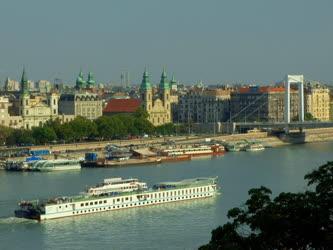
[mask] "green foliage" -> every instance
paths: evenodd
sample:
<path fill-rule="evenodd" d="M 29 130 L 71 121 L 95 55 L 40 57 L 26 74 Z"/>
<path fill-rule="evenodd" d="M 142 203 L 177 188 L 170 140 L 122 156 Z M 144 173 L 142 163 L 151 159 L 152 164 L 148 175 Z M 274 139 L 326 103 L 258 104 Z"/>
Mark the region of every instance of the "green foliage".
<path fill-rule="evenodd" d="M 13 131 L 13 129 L 3 126 L 0 126 L 0 145 L 4 145 L 6 143 L 6 139 L 10 136 Z"/>
<path fill-rule="evenodd" d="M 155 130 L 157 134 L 166 135 L 170 135 L 176 133 L 176 126 L 172 123 L 166 123 L 168 124 L 161 125 L 156 127 Z"/>
<path fill-rule="evenodd" d="M 33 137 L 32 132 L 31 130 L 19 129 L 15 129 L 6 139 L 6 144 L 9 145 L 23 145 L 34 144 L 35 142 L 34 138 Z"/>
<path fill-rule="evenodd" d="M 268 188 L 262 187 L 255 189 L 251 189 L 249 192 L 250 197 L 246 202 L 244 207 L 231 209 L 228 213 L 228 217 L 232 221 L 212 231 L 211 241 L 198 249 L 264 249 L 331 249 L 333 241 L 333 162 L 329 162 L 304 177 L 308 182 L 308 186 L 314 186 L 315 190 L 309 190 L 302 193 L 282 193 L 272 200 L 271 197 L 271 192 Z"/>
<path fill-rule="evenodd" d="M 0 127 L 0 143 L 6 141 L 6 145 L 29 144 L 43 144 L 54 141 L 71 142 L 80 141 L 88 139 L 97 139 L 106 140 L 127 138 L 129 136 L 141 136 L 144 134 L 153 134 L 155 131 L 155 127 L 147 120 L 148 114 L 141 107 L 132 115 L 126 115 L 122 114 L 116 115 L 110 117 L 104 116 L 92 121 L 83 117 L 77 117 L 73 120 L 67 123 L 62 124 L 58 119 L 49 121 L 41 127 L 35 127 L 31 130 L 17 129 L 12 129 Z M 163 128 L 157 128 L 168 135 L 172 129 L 173 131 L 173 125 L 169 124 Z"/>
<path fill-rule="evenodd" d="M 41 144 L 43 144 L 54 141 L 57 139 L 57 136 L 53 128 L 51 127 L 46 126 L 42 127 L 34 127 L 32 130 L 32 135 L 36 143 Z"/>
<path fill-rule="evenodd" d="M 314 116 L 310 113 L 305 113 L 304 116 L 304 120 L 307 121 L 316 121 L 317 119 L 313 117 Z"/>

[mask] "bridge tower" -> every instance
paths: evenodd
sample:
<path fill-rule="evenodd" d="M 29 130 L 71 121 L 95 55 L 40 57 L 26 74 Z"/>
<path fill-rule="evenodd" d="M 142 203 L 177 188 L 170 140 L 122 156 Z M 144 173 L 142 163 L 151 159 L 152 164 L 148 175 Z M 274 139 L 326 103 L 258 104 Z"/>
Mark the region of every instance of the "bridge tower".
<path fill-rule="evenodd" d="M 299 105 L 298 104 L 299 112 L 299 122 L 304 122 L 304 76 L 302 75 L 287 75 L 285 79 L 285 89 L 284 110 L 284 120 L 286 124 L 290 123 L 290 85 L 291 83 L 295 83 L 298 85 Z"/>

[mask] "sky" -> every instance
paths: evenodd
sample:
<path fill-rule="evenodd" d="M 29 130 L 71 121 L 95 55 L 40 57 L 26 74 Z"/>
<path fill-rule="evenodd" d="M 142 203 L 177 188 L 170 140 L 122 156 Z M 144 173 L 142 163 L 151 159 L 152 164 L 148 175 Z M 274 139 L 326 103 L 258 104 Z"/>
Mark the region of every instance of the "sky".
<path fill-rule="evenodd" d="M 93 71 L 97 82 L 119 82 L 121 71 L 129 71 L 131 82 L 140 83 L 143 71 L 146 66 L 153 82 L 158 82 L 163 68 L 167 70 L 170 79 L 173 73 L 177 80 L 187 83 L 194 83 L 200 81 L 211 84 L 234 82 L 260 82 L 269 83 L 281 80 L 287 73 L 304 74 L 306 79 L 312 80 L 333 81 L 333 0 L 205 0 L 88 0 L 0 0 L 0 82 L 4 81 L 7 76 L 13 79 L 19 79 L 24 66 L 29 79 L 35 80 L 44 79 L 52 81 L 57 77 L 68 83 L 73 83 L 81 68 L 86 76 L 88 71 Z"/>

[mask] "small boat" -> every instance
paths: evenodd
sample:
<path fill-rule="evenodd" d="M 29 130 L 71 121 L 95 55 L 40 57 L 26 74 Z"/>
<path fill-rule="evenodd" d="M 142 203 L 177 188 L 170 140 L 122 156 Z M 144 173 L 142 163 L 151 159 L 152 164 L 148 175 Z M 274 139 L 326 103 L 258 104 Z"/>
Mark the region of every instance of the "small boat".
<path fill-rule="evenodd" d="M 178 156 L 187 155 L 191 157 L 201 156 L 206 155 L 223 155 L 225 152 L 224 146 L 217 144 L 213 144 L 215 145 L 200 145 L 194 146 L 176 147 L 172 147 L 161 151 L 160 154 L 164 156 Z"/>
<path fill-rule="evenodd" d="M 245 151 L 250 152 L 263 151 L 265 149 L 263 145 L 259 143 L 252 143 L 248 144 L 245 148 Z"/>

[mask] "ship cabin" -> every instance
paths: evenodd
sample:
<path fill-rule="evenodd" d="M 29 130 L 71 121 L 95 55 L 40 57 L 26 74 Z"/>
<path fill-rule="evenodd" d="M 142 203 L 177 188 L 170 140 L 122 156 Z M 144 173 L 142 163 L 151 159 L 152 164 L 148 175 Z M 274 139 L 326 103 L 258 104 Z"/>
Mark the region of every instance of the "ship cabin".
<path fill-rule="evenodd" d="M 147 189 L 147 184 L 143 182 L 138 182 L 140 181 L 136 178 L 123 179 L 121 178 L 111 178 L 107 179 L 104 179 L 104 182 L 96 185 L 96 186 L 89 188 L 88 187 L 87 193 L 93 195 L 100 195 L 115 192 L 119 193 L 124 192 L 130 192 L 138 190 L 143 190 Z"/>

